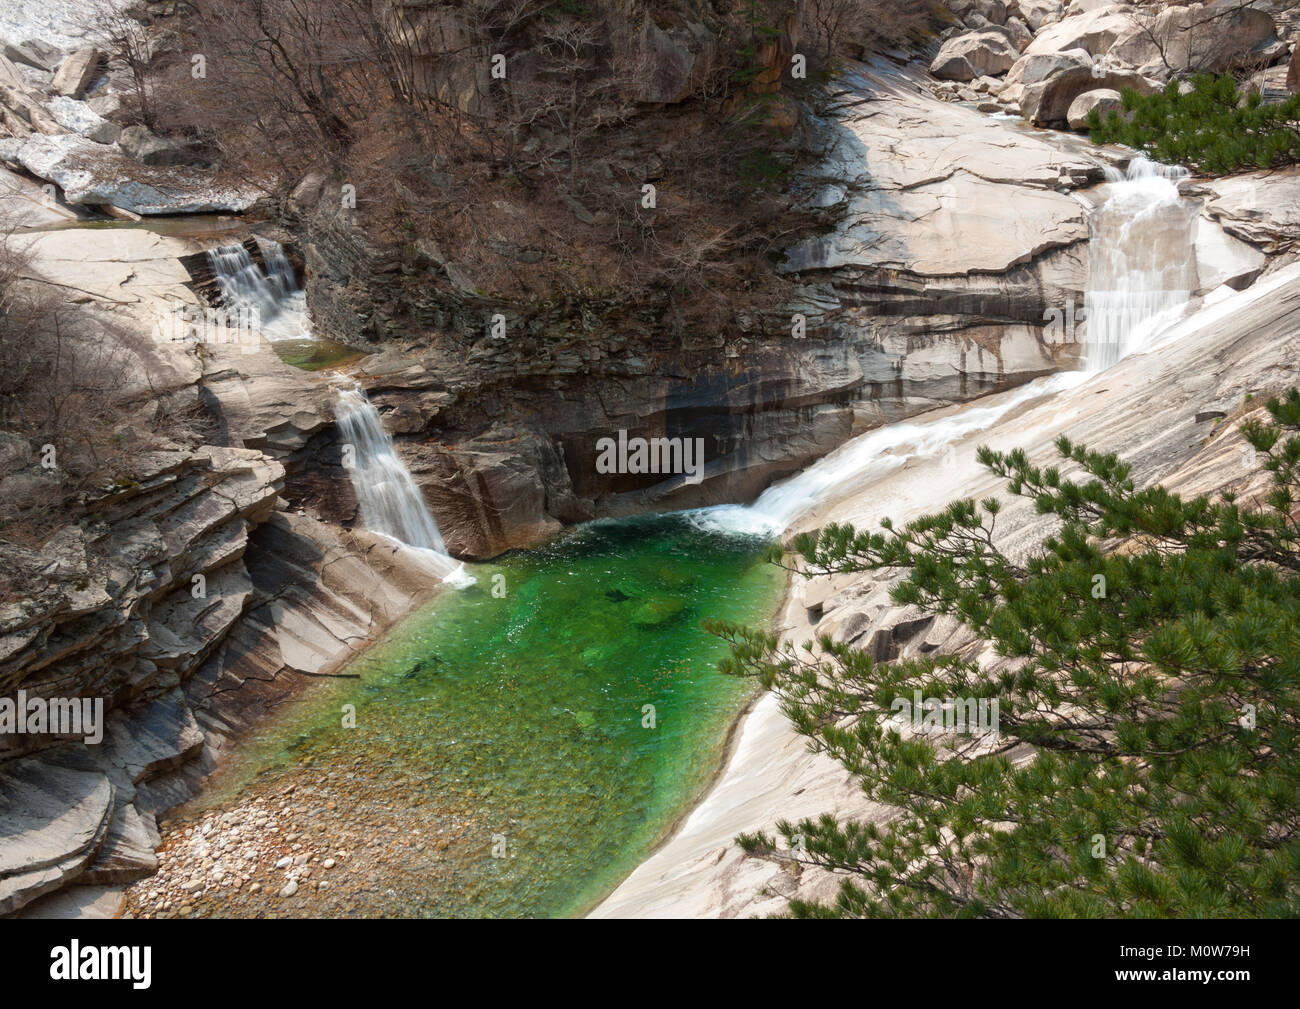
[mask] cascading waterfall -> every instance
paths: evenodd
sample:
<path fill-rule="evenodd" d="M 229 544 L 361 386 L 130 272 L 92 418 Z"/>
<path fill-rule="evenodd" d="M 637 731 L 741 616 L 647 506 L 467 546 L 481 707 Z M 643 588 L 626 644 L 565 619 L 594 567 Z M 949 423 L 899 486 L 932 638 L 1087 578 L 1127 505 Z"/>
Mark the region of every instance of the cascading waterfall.
<path fill-rule="evenodd" d="M 1189 174 L 1183 167 L 1160 165 L 1140 157 L 1133 160 L 1123 174 L 1108 167 L 1107 201 L 1090 216 L 1090 280 L 1084 299 L 1084 364 L 1089 373 L 1104 370 L 1129 354 L 1147 347 L 1155 335 L 1179 319 L 1196 286 L 1195 257 L 1190 254 L 1195 238 L 1198 206 L 1180 196 L 1177 183 Z"/>
<path fill-rule="evenodd" d="M 266 268 L 265 273 L 244 245 L 236 244 L 208 250 L 208 259 L 221 292 L 224 307 L 238 318 L 247 320 L 269 340 L 310 339 L 311 332 L 306 310 L 305 293 L 298 287 L 295 272 L 280 242 L 256 236 Z"/>
<path fill-rule="evenodd" d="M 692 512 L 695 521 L 707 527 L 752 534 L 780 534 L 800 515 L 834 493 L 885 475 L 915 457 L 933 457 L 964 437 L 986 429 L 1026 401 L 1077 386 L 1093 374 L 1150 345 L 1153 338 L 1177 322 L 1187 308 L 1196 285 L 1194 246 L 1198 206 L 1179 195 L 1177 183 L 1188 171 L 1136 157 L 1124 174 L 1109 168 L 1107 201 L 1092 215 L 1089 288 L 1085 293 L 1085 370 L 1035 380 L 989 406 L 968 406 L 950 416 L 924 423 L 902 422 L 868 432 L 845 444 L 798 475 L 767 489 L 751 506 L 725 505 Z"/>
<path fill-rule="evenodd" d="M 338 391 L 336 418 L 341 442 L 345 447 L 345 459 L 366 528 L 422 552 L 434 572 L 445 582 L 456 587 L 471 585 L 476 580 L 464 570 L 464 566 L 449 556 L 438 528 L 410 472 L 398 455 L 394 445 L 384 429 L 378 412 L 359 387 Z"/>

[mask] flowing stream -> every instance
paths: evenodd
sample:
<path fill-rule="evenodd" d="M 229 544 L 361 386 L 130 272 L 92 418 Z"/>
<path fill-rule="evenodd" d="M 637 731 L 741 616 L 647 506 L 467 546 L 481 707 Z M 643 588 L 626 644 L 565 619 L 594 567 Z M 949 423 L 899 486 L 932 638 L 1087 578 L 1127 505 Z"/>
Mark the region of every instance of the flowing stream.
<path fill-rule="evenodd" d="M 282 245 L 269 238 L 255 236 L 263 266 L 258 263 L 244 244 L 225 245 L 208 250 L 207 257 L 222 296 L 223 306 L 244 326 L 258 331 L 264 336 L 278 356 L 288 364 L 307 370 L 335 367 L 352 362 L 364 356 L 363 352 L 317 335 L 313 332 L 304 290 L 298 285 L 296 273 Z"/>
<path fill-rule="evenodd" d="M 1176 183 L 1189 175 L 1185 169 L 1157 164 L 1139 156 L 1122 173 L 1107 167 L 1106 201 L 1090 216 L 1090 275 L 1084 298 L 1084 369 L 1032 381 L 1010 393 L 964 407 L 937 420 L 895 423 L 858 436 L 794 477 L 768 488 L 752 505 L 718 505 L 692 513 L 693 520 L 708 528 L 779 535 L 799 516 L 824 500 L 870 483 L 914 458 L 940 455 L 959 440 L 986 429 L 1026 402 L 1073 388 L 1132 353 L 1141 352 L 1183 316 L 1196 286 L 1194 246 L 1198 206 L 1180 196 Z"/>

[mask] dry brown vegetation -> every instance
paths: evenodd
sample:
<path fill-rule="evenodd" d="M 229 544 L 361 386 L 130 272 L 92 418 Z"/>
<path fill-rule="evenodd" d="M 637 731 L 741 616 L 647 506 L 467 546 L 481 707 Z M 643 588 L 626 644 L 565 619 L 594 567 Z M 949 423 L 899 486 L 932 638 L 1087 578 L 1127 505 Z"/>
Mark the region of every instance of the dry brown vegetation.
<path fill-rule="evenodd" d="M 148 337 L 135 335 L 82 305 L 68 304 L 63 292 L 35 279 L 22 236 L 0 235 L 0 464 L 0 479 L 8 478 L 0 509 L 0 538 L 34 546 L 61 523 L 60 511 L 70 497 L 85 489 L 130 479 L 132 457 L 140 452 L 193 436 L 199 417 L 164 400 L 154 403 L 133 402 L 127 389 L 139 389 L 144 360 L 150 356 Z"/>
<path fill-rule="evenodd" d="M 816 82 L 790 81 L 788 60 L 796 45 L 808 50 L 814 78 L 827 59 L 918 34 L 928 18 L 927 7 L 882 0 L 742 0 L 648 4 L 591 0 L 473 0 L 441 5 L 383 0 L 195 0 L 173 21 L 184 43 L 152 66 L 153 106 L 161 128 L 206 140 L 225 165 L 276 171 L 286 187 L 319 167 L 356 188 L 356 220 L 370 238 L 417 260 L 432 246 L 453 258 L 476 290 L 511 298 L 550 298 L 569 292 L 617 300 L 668 299 L 684 323 L 707 329 L 726 323 L 734 291 L 778 302 L 781 288 L 768 255 L 820 219 L 791 200 L 787 186 L 801 150 L 791 98 Z M 667 104 L 644 101 L 646 81 L 655 74 L 641 41 L 648 30 L 686 32 L 705 19 L 714 42 L 696 65 L 687 100 Z M 206 76 L 194 77 L 191 53 L 204 56 Z M 643 186 L 655 186 L 655 207 L 643 206 Z M 491 74 L 496 56 L 504 60 L 505 78 Z"/>

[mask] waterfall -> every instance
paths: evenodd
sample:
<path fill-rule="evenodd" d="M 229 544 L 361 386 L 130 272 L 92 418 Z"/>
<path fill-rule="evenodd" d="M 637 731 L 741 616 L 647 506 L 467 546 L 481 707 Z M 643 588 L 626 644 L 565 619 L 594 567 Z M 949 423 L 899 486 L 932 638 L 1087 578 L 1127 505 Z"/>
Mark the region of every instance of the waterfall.
<path fill-rule="evenodd" d="M 828 497 L 887 474 L 913 458 L 941 455 L 949 446 L 975 432 L 985 430 L 1023 402 L 1079 385 L 1093 374 L 1150 345 L 1154 336 L 1173 325 L 1184 313 L 1196 284 L 1194 245 L 1198 205 L 1181 197 L 1176 184 L 1188 171 L 1136 157 L 1123 174 L 1109 168 L 1106 200 L 1091 218 L 1090 277 L 1084 300 L 1085 338 L 1085 370 L 1038 379 L 988 405 L 969 405 L 951 415 L 925 423 L 904 422 L 873 430 L 851 440 L 798 475 L 768 488 L 753 504 L 716 506 L 691 513 L 695 521 L 712 528 L 768 535 L 784 531 L 794 519 Z"/>
<path fill-rule="evenodd" d="M 260 330 L 269 341 L 311 338 L 304 291 L 298 287 L 295 272 L 281 244 L 271 239 L 256 237 L 266 269 L 260 267 L 243 243 L 208 250 L 207 255 L 221 293 L 224 307 L 241 320 L 247 320 L 250 327 Z"/>
<path fill-rule="evenodd" d="M 1084 295 L 1085 367 L 1090 373 L 1104 370 L 1129 354 L 1147 347 L 1154 336 L 1180 317 L 1196 286 L 1193 247 L 1198 206 L 1179 195 L 1177 182 L 1188 175 L 1186 169 L 1161 165 L 1140 157 L 1133 160 L 1124 174 L 1108 168 L 1107 201 L 1090 216 L 1090 271 L 1088 289 Z"/>
<path fill-rule="evenodd" d="M 410 472 L 398 455 L 382 424 L 379 414 L 360 388 L 340 389 L 337 400 L 336 419 L 340 440 L 344 447 L 344 463 L 349 470 L 365 527 L 424 553 L 430 567 L 443 581 L 456 587 L 464 587 L 475 582 L 462 565 L 449 556 L 438 528 Z"/>

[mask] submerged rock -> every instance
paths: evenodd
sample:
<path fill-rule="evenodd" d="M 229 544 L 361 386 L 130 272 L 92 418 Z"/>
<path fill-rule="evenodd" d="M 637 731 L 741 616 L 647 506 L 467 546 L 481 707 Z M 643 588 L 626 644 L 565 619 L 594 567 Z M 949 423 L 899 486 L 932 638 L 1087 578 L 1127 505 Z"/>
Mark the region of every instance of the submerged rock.
<path fill-rule="evenodd" d="M 630 623 L 641 628 L 652 628 L 667 625 L 682 617 L 688 609 L 687 604 L 680 598 L 668 596 L 655 596 L 641 603 L 630 616 Z"/>

